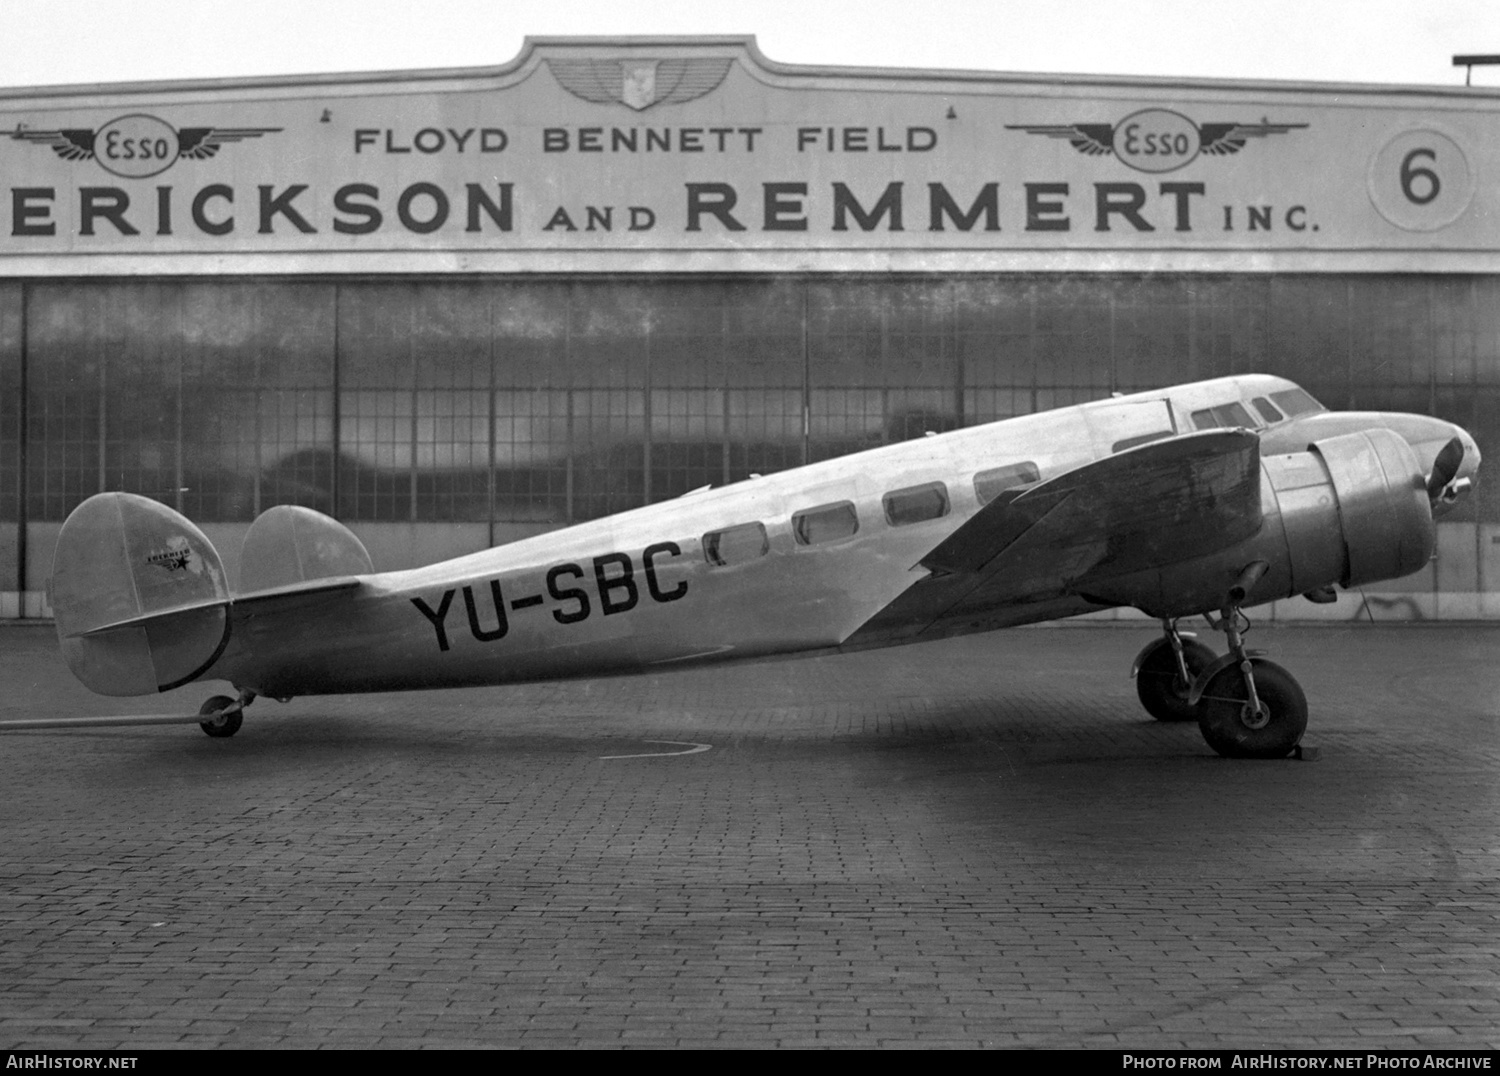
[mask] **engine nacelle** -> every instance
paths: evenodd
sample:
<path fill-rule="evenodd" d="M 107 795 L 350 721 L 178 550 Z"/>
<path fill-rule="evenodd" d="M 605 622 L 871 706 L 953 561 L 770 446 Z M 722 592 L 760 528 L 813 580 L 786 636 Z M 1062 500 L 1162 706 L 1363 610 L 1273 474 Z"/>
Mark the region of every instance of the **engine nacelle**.
<path fill-rule="evenodd" d="M 1435 528 L 1424 474 L 1407 440 L 1388 430 L 1376 428 L 1313 442 L 1308 452 L 1264 459 L 1264 468 L 1276 496 L 1289 562 L 1292 593 L 1300 593 L 1335 582 L 1347 587 L 1404 576 L 1419 570 L 1431 560 L 1435 547 Z"/>
<path fill-rule="evenodd" d="M 1241 599 L 1246 606 L 1302 594 L 1337 583 L 1347 587 L 1408 575 L 1426 566 L 1435 550 L 1436 533 L 1424 474 L 1410 445 L 1399 435 L 1380 427 L 1316 441 L 1304 452 L 1262 457 L 1262 526 L 1255 535 L 1225 550 L 1089 588 L 1104 600 L 1135 606 L 1154 616 L 1184 616 L 1222 609 L 1245 569 L 1259 561 L 1266 564 Z"/>

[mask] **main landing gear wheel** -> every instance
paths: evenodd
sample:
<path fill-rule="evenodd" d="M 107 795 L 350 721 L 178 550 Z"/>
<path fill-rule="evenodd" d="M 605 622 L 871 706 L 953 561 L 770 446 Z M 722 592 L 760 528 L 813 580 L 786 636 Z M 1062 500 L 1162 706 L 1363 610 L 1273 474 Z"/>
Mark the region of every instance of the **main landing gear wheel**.
<path fill-rule="evenodd" d="M 1300 741 L 1308 721 L 1307 701 L 1300 685 L 1283 667 L 1261 658 L 1248 658 L 1253 670 L 1254 693 L 1257 705 L 1253 703 L 1245 672 L 1237 665 L 1227 665 L 1208 681 L 1199 704 L 1200 731 L 1210 746 L 1220 755 L 1229 758 L 1278 759 L 1290 754 Z"/>
<path fill-rule="evenodd" d="M 1143 706 L 1152 717 L 1164 722 L 1180 722 L 1198 720 L 1201 709 L 1188 701 L 1193 680 L 1216 660 L 1217 655 L 1209 646 L 1184 638 L 1181 643 L 1183 659 L 1190 678 L 1184 681 L 1172 646 L 1164 640 L 1147 655 L 1137 670 L 1136 681 L 1138 696 Z"/>
<path fill-rule="evenodd" d="M 205 701 L 198 712 L 208 718 L 200 722 L 200 726 L 207 735 L 217 738 L 232 737 L 242 726 L 242 706 L 238 705 L 238 700 L 225 696 L 214 696 Z"/>

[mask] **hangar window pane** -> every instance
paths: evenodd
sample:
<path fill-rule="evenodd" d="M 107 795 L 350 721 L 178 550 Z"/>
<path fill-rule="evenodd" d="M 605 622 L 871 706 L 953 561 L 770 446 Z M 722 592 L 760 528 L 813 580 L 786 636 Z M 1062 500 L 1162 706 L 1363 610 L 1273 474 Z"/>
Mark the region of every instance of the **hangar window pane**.
<path fill-rule="evenodd" d="M 556 524 L 567 522 L 571 467 L 569 436 L 572 394 L 567 390 L 540 388 L 509 387 L 495 391 L 493 404 L 494 470 L 494 520 L 510 523 Z"/>
<path fill-rule="evenodd" d="M 1036 409 L 1041 410 L 1089 401 L 1113 389 L 1114 342 L 1113 329 L 1116 285 L 1094 278 L 1063 275 L 1036 281 L 1033 328 L 1034 358 L 1038 384 Z"/>
<path fill-rule="evenodd" d="M 1357 287 L 1345 288 L 1348 316 L 1345 326 L 1347 366 L 1351 387 L 1360 392 L 1370 386 L 1425 386 L 1428 382 L 1435 329 L 1429 291 L 1425 286 L 1393 276 L 1377 276 L 1361 281 Z"/>
<path fill-rule="evenodd" d="M 175 422 L 177 367 L 152 369 L 150 357 L 166 350 L 162 343 L 176 335 L 177 310 L 164 303 L 166 288 L 133 285 L 48 283 L 34 286 L 28 317 L 28 437 L 35 446 L 28 455 L 28 514 L 31 518 L 60 520 L 88 495 L 108 489 L 156 495 L 177 488 L 174 474 L 161 484 L 162 447 L 159 414 L 170 411 Z M 151 328 L 141 325 L 142 319 L 156 322 Z M 176 497 L 169 491 L 167 503 L 175 504 Z"/>
<path fill-rule="evenodd" d="M 721 344 L 723 363 L 719 368 L 726 389 L 723 403 L 727 470 L 722 479 L 725 483 L 742 480 L 752 474 L 767 474 L 807 462 L 804 423 L 805 405 L 804 382 L 806 371 L 803 335 L 804 289 L 785 280 L 767 282 L 748 280 L 725 286 Z"/>
<path fill-rule="evenodd" d="M 274 504 L 291 503 L 333 512 L 331 459 L 334 289 L 328 285 L 263 282 L 196 282 L 184 285 L 181 305 L 183 510 L 194 521 L 247 521 Z"/>
<path fill-rule="evenodd" d="M 1500 410 L 1487 388 L 1500 383 L 1500 284 L 1493 275 L 1347 274 L 1154 275 L 986 273 L 805 279 L 791 273 L 764 277 L 402 278 L 45 279 L 19 284 L 0 285 L 0 442 L 0 512 L 54 523 L 91 492 L 121 488 L 159 498 L 203 522 L 245 521 L 275 503 L 305 504 L 355 520 L 491 520 L 496 540 L 674 495 L 937 429 L 1104 398 L 1108 393 L 1252 371 L 1288 376 L 1307 386 L 1243 402 L 1254 424 L 1322 410 L 1317 396 L 1346 407 L 1412 410 L 1462 421 L 1486 444 L 1500 439 Z M 1040 479 L 1034 471 L 975 480 L 981 501 Z M 1478 493 L 1454 511 L 1500 520 L 1500 498 Z M 1094 431 L 1101 448 L 1164 429 L 1164 425 Z M 446 551 L 440 543 L 412 551 L 414 561 Z"/>
<path fill-rule="evenodd" d="M 0 447 L 0 505 L 0 520 L 13 521 L 18 517 L 20 415 L 21 304 L 22 290 L 19 284 L 0 283 Z M 0 536 L 0 591 L 12 590 L 16 577 L 15 548 L 16 532 L 8 527 Z"/>
<path fill-rule="evenodd" d="M 961 390 L 965 424 L 988 422 L 1034 411 L 1033 395 L 1036 376 L 1033 359 L 1033 292 L 1025 278 L 967 278 L 952 283 L 951 335 L 942 343 L 951 349 L 963 379 Z"/>
<path fill-rule="evenodd" d="M 820 282 L 807 286 L 806 327 L 808 435 L 810 460 L 828 459 L 873 446 L 955 428 L 962 421 L 961 372 L 951 344 L 952 288 L 946 281 L 932 279 Z"/>
<path fill-rule="evenodd" d="M 451 282 L 377 283 L 341 287 L 339 304 L 340 420 L 340 514 L 354 520 L 455 521 L 487 519 L 490 511 L 488 480 L 491 379 L 491 331 L 487 293 L 471 284 Z"/>
<path fill-rule="evenodd" d="M 646 483 L 650 446 L 646 432 L 646 402 L 642 391 L 621 388 L 574 389 L 571 393 L 571 443 L 574 519 L 598 518 L 642 505 L 648 498 Z"/>
<path fill-rule="evenodd" d="M 712 565 L 724 567 L 747 563 L 765 555 L 769 549 L 768 535 L 763 523 L 755 522 L 706 533 L 702 540 L 706 560 Z"/>
<path fill-rule="evenodd" d="M 1126 393 L 1157 388 L 1190 379 L 1183 376 L 1182 357 L 1191 354 L 1191 296 L 1181 281 L 1167 276 L 1152 276 L 1144 278 L 1123 277 L 1112 288 L 1111 338 L 1112 390 Z"/>
<path fill-rule="evenodd" d="M 721 283 L 681 282 L 670 296 L 657 289 L 646 289 L 642 298 L 650 304 L 649 405 L 652 448 L 651 500 L 673 497 L 706 484 L 725 482 L 725 381 L 724 340 L 726 291 Z"/>
<path fill-rule="evenodd" d="M 154 497 L 202 522 L 246 521 L 271 504 L 290 501 L 332 511 L 328 443 L 332 405 L 332 289 L 326 285 L 228 282 L 188 283 L 152 281 L 37 285 L 31 296 L 29 397 L 31 441 L 28 513 L 32 519 L 61 519 L 85 496 L 108 488 Z M 305 459 L 307 452 L 319 456 L 320 466 Z"/>
<path fill-rule="evenodd" d="M 679 387 L 680 383 L 669 389 L 654 389 L 650 395 L 652 454 L 652 500 L 680 496 L 688 491 L 724 481 L 724 453 L 725 406 L 723 390 Z M 653 384 L 657 372 L 653 366 Z"/>
<path fill-rule="evenodd" d="M 256 423 L 261 437 L 251 446 L 258 459 L 257 481 L 258 509 L 252 509 L 251 517 L 268 507 L 280 504 L 300 505 L 328 513 L 336 513 L 333 497 L 334 483 L 334 455 L 331 448 L 334 404 L 330 387 L 320 391 L 287 389 L 273 383 L 255 392 L 255 408 L 242 414 Z"/>
<path fill-rule="evenodd" d="M 806 463 L 803 453 L 803 395 L 800 388 L 766 388 L 758 389 L 731 390 L 726 394 L 727 426 L 729 433 L 729 481 L 743 480 L 753 474 L 768 474 Z"/>
<path fill-rule="evenodd" d="M 883 504 L 887 521 L 894 526 L 913 524 L 945 516 L 949 510 L 949 500 L 945 485 L 939 481 L 890 492 L 883 497 Z"/>
<path fill-rule="evenodd" d="M 812 545 L 834 541 L 852 536 L 858 531 L 858 519 L 854 505 L 848 501 L 819 507 L 794 514 L 792 518 L 793 530 L 799 544 Z"/>
<path fill-rule="evenodd" d="M 1006 491 L 1015 489 L 1035 483 L 1040 480 L 1039 468 L 1030 461 L 988 470 L 976 474 L 973 481 L 976 495 L 981 505 L 990 503 Z"/>

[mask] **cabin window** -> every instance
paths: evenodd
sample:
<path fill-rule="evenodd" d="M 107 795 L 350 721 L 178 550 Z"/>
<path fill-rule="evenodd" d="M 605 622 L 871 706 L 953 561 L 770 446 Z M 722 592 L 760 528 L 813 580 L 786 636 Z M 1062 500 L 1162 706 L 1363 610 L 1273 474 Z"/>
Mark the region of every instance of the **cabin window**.
<path fill-rule="evenodd" d="M 1237 401 L 1230 403 L 1193 412 L 1191 417 L 1194 426 L 1198 431 L 1214 428 L 1256 428 L 1260 425 L 1242 404 Z"/>
<path fill-rule="evenodd" d="M 762 523 L 755 522 L 735 526 L 705 534 L 701 540 L 706 560 L 712 565 L 725 567 L 747 563 L 765 555 L 770 548 L 766 529 Z"/>
<path fill-rule="evenodd" d="M 979 472 L 974 477 L 974 487 L 977 498 L 982 505 L 990 503 L 1006 491 L 1029 485 L 1041 480 L 1038 466 L 1030 461 Z"/>
<path fill-rule="evenodd" d="M 884 496 L 883 503 L 887 521 L 894 526 L 912 524 L 942 517 L 949 512 L 949 500 L 945 485 L 940 481 L 893 491 Z"/>
<path fill-rule="evenodd" d="M 1271 398 L 1288 417 L 1295 417 L 1304 413 L 1325 411 L 1325 408 L 1300 387 L 1289 390 L 1269 394 Z"/>
<path fill-rule="evenodd" d="M 850 537 L 858 531 L 858 518 L 854 505 L 847 501 L 818 507 L 794 514 L 792 518 L 793 531 L 797 542 L 802 545 L 813 545 Z"/>
<path fill-rule="evenodd" d="M 1274 424 L 1284 420 L 1285 416 L 1268 400 L 1258 396 L 1251 401 L 1252 405 L 1255 409 L 1268 424 Z"/>

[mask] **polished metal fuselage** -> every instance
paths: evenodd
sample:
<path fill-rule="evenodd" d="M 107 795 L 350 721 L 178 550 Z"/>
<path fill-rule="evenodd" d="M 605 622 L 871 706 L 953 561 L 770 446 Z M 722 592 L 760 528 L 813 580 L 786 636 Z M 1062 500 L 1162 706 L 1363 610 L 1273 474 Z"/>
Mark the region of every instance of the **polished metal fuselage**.
<path fill-rule="evenodd" d="M 1044 481 L 1109 455 L 1142 416 L 1168 414 L 1176 433 L 1191 430 L 1188 414 L 1231 393 L 1235 400 L 1294 386 L 1280 379 L 1256 375 L 1121 397 L 930 436 L 689 495 L 422 568 L 364 576 L 357 590 L 274 615 L 251 616 L 234 609 L 232 637 L 220 659 L 202 675 L 272 696 L 446 687 L 650 671 L 695 662 L 753 659 L 901 642 L 1051 619 L 1099 609 L 1099 602 L 1065 594 L 1006 604 L 950 624 L 886 625 L 876 635 L 859 631 L 929 573 L 918 562 L 983 507 L 973 486 L 976 473 L 1029 461 Z M 1454 435 L 1473 440 L 1450 423 L 1423 416 L 1322 413 L 1289 420 L 1262 433 L 1263 452 L 1305 450 L 1312 428 L 1383 426 L 1401 434 L 1429 466 L 1438 447 Z M 889 523 L 881 500 L 889 491 L 943 482 L 950 506 L 943 516 L 902 526 Z M 849 536 L 818 544 L 798 543 L 792 517 L 807 509 L 842 502 L 855 505 L 859 529 Z M 704 535 L 751 522 L 766 527 L 766 554 L 729 566 L 713 564 L 704 549 Z M 1466 467 L 1477 466 L 1477 449 L 1466 457 Z"/>

